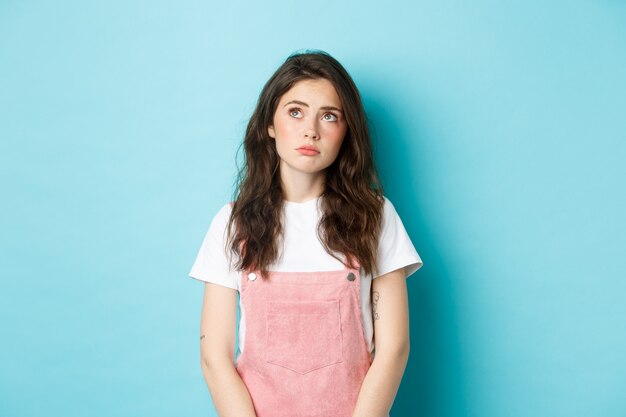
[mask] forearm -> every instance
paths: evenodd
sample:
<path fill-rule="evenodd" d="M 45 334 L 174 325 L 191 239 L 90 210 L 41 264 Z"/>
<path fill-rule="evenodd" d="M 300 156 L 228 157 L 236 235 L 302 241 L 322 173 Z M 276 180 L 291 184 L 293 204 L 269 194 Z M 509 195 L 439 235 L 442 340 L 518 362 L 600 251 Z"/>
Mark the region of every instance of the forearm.
<path fill-rule="evenodd" d="M 387 417 L 392 406 L 405 370 L 409 353 L 407 351 L 392 355 L 388 355 L 376 354 L 374 359 L 362 384 L 353 415 L 353 417 Z"/>
<path fill-rule="evenodd" d="M 229 363 L 221 363 L 213 366 L 209 366 L 204 362 L 202 362 L 202 371 L 216 409 L 219 417 L 256 417 L 252 401 L 248 391 L 246 387 L 233 364 Z"/>

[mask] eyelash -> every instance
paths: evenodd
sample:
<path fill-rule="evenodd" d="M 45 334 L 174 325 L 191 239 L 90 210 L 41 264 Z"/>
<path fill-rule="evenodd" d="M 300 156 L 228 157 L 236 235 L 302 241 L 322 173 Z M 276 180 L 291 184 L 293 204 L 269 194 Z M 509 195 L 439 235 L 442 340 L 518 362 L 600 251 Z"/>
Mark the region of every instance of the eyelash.
<path fill-rule="evenodd" d="M 332 120 L 326 120 L 329 121 L 334 122 L 338 120 L 339 118 L 337 115 L 331 112 L 327 113 L 325 113 L 323 117 L 325 117 L 328 115 L 332 116 L 336 119 Z M 290 108 L 288 113 L 291 117 L 291 115 L 294 111 L 301 112 L 301 109 L 297 107 L 292 107 L 294 108 Z"/>
<path fill-rule="evenodd" d="M 291 116 L 292 113 L 296 111 L 300 112 L 301 110 L 299 108 L 293 107 L 295 108 L 290 108 L 288 112 L 289 115 Z"/>
<path fill-rule="evenodd" d="M 338 120 L 338 116 L 333 113 L 327 113 L 323 116 L 325 116 L 329 115 L 334 117 L 335 119 L 333 120 L 329 120 L 333 122 L 334 122 Z"/>

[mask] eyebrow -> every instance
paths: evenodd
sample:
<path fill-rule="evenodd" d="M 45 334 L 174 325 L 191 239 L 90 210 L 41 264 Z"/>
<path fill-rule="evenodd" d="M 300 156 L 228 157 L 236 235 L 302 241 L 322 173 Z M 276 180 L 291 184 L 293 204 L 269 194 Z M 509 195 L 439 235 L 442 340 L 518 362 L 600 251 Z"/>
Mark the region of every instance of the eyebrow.
<path fill-rule="evenodd" d="M 285 107 L 290 104 L 297 104 L 306 107 L 310 107 L 307 103 L 297 100 L 292 100 L 284 105 L 283 107 Z M 323 106 L 319 109 L 326 110 L 334 110 L 343 113 L 342 109 L 332 106 Z"/>

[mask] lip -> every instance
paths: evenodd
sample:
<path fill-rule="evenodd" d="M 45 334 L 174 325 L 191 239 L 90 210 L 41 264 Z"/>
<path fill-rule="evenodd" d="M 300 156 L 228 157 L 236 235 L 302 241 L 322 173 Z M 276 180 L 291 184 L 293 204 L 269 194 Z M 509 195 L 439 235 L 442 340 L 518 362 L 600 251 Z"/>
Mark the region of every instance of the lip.
<path fill-rule="evenodd" d="M 296 149 L 300 154 L 308 156 L 315 156 L 319 154 L 320 153 L 315 147 L 306 145 Z"/>
<path fill-rule="evenodd" d="M 319 150 L 313 146 L 305 145 L 300 147 L 296 149 L 299 150 L 303 150 L 314 151 L 318 153 L 319 153 Z"/>

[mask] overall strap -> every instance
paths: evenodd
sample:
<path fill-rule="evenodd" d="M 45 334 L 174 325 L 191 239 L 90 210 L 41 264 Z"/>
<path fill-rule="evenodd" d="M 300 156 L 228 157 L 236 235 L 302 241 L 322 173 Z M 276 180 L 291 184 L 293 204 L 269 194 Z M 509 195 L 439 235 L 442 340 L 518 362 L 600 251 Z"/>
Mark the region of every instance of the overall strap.
<path fill-rule="evenodd" d="M 351 269 L 348 264 L 348 260 L 352 259 L 356 269 L 358 270 L 360 268 L 360 264 L 357 258 L 349 254 L 345 256 L 346 263 L 345 266 L 346 271 Z"/>

